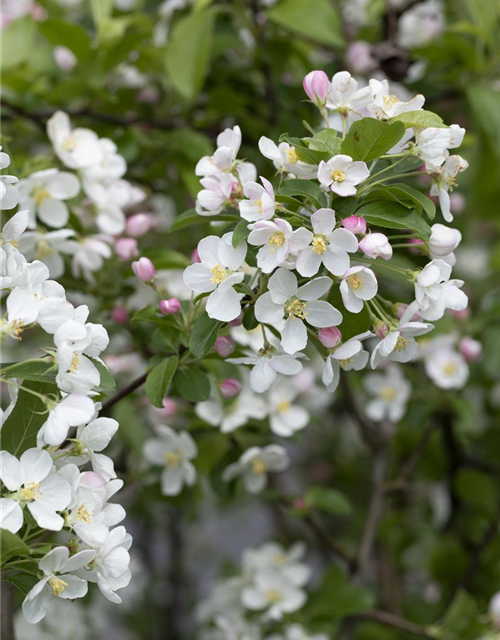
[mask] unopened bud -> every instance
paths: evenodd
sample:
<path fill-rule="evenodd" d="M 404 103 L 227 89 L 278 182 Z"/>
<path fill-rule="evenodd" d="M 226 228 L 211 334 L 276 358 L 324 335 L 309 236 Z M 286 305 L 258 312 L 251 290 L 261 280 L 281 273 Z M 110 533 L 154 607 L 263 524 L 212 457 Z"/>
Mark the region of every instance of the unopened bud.
<path fill-rule="evenodd" d="M 337 327 L 333 327 L 329 327 L 321 329 L 318 334 L 318 337 L 322 345 L 329 349 L 335 347 L 341 342 L 342 336 L 341 331 Z"/>
<path fill-rule="evenodd" d="M 228 336 L 218 336 L 215 342 L 214 348 L 217 354 L 222 358 L 228 358 L 233 352 L 235 348 L 235 344 L 233 340 Z"/>
<path fill-rule="evenodd" d="M 159 305 L 161 310 L 164 315 L 169 315 L 178 313 L 181 308 L 181 303 L 176 297 L 164 300 L 161 300 Z"/>
<path fill-rule="evenodd" d="M 348 230 L 355 234 L 360 235 L 366 234 L 367 227 L 366 220 L 362 217 L 353 215 L 343 219 L 342 222 L 343 227 Z"/>
<path fill-rule="evenodd" d="M 133 262 L 131 266 L 135 274 L 141 281 L 146 282 L 151 282 L 154 278 L 156 273 L 155 268 L 153 264 L 149 258 L 145 257 L 141 257 L 138 261 Z"/>
<path fill-rule="evenodd" d="M 226 399 L 232 398 L 238 395 L 241 391 L 242 387 L 241 383 L 237 380 L 232 378 L 227 378 L 221 383 L 220 387 L 221 395 Z"/>

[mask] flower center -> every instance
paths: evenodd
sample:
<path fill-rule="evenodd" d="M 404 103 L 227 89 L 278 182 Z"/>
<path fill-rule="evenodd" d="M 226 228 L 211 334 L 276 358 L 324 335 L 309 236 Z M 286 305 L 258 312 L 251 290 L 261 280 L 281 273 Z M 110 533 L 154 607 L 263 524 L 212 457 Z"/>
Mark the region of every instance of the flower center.
<path fill-rule="evenodd" d="M 289 318 L 293 319 L 299 318 L 304 320 L 309 313 L 305 311 L 306 309 L 306 302 L 301 301 L 296 298 L 292 298 L 286 303 L 285 310 Z"/>
<path fill-rule="evenodd" d="M 76 141 L 74 137 L 70 135 L 68 137 L 67 135 L 61 145 L 61 148 L 66 151 L 73 151 L 76 146 Z"/>
<path fill-rule="evenodd" d="M 385 106 L 389 108 L 400 102 L 400 100 L 394 95 L 387 95 L 383 96 L 383 102 Z"/>
<path fill-rule="evenodd" d="M 258 458 L 254 458 L 251 462 L 252 472 L 255 474 L 260 475 L 266 472 L 267 468 L 267 467 L 263 461 Z"/>
<path fill-rule="evenodd" d="M 181 459 L 179 454 L 171 451 L 167 451 L 164 455 L 165 462 L 167 466 L 174 468 L 178 467 L 180 463 Z"/>
<path fill-rule="evenodd" d="M 262 213 L 263 208 L 262 205 L 262 198 L 259 198 L 259 199 L 255 201 L 256 206 L 257 205 L 259 213 Z"/>
<path fill-rule="evenodd" d="M 318 255 L 322 255 L 326 251 L 327 243 L 326 236 L 319 234 L 315 235 L 312 241 L 312 248 L 314 253 Z"/>
<path fill-rule="evenodd" d="M 77 511 L 77 515 L 79 519 L 83 521 L 87 524 L 90 524 L 91 520 L 91 516 L 88 510 L 83 503 L 78 507 Z"/>
<path fill-rule="evenodd" d="M 354 274 L 347 277 L 347 281 L 349 285 L 352 289 L 357 290 L 362 285 L 362 281 L 360 277 L 358 275 Z"/>
<path fill-rule="evenodd" d="M 295 147 L 291 146 L 290 149 L 286 150 L 286 155 L 287 159 L 290 164 L 296 164 L 299 160 L 299 158 L 296 152 Z"/>
<path fill-rule="evenodd" d="M 23 502 L 31 502 L 36 499 L 40 498 L 42 494 L 39 490 L 41 484 L 37 482 L 27 482 L 23 488 L 19 490 L 18 494 L 20 498 Z"/>
<path fill-rule="evenodd" d="M 384 401 L 389 402 L 393 400 L 396 395 L 396 389 L 392 387 L 383 387 L 381 391 L 381 396 Z"/>
<path fill-rule="evenodd" d="M 283 245 L 285 241 L 285 237 L 283 232 L 278 231 L 270 238 L 269 243 L 271 246 L 271 253 L 274 253 L 275 250 Z"/>
<path fill-rule="evenodd" d="M 55 251 L 46 241 L 42 240 L 38 242 L 36 252 L 35 259 L 41 260 L 45 257 L 49 256 L 55 253 Z"/>
<path fill-rule="evenodd" d="M 78 352 L 74 351 L 70 366 L 70 370 L 69 368 L 70 373 L 76 373 L 77 370 L 80 362 L 80 355 Z"/>
<path fill-rule="evenodd" d="M 397 342 L 395 348 L 397 351 L 401 351 L 406 349 L 408 342 L 408 340 L 404 338 L 404 337 L 400 335 L 397 340 Z"/>
<path fill-rule="evenodd" d="M 457 365 L 453 362 L 448 362 L 443 368 L 443 372 L 447 375 L 453 375 L 457 370 Z"/>
<path fill-rule="evenodd" d="M 346 179 L 345 173 L 341 170 L 332 170 L 331 175 L 332 179 L 336 182 L 342 182 Z"/>
<path fill-rule="evenodd" d="M 351 357 L 352 358 L 343 359 L 338 361 L 342 369 L 345 369 L 349 363 L 350 364 L 352 362 L 353 358 Z"/>
<path fill-rule="evenodd" d="M 32 196 L 37 205 L 39 206 L 48 198 L 50 198 L 50 194 L 46 188 L 42 187 L 38 187 L 33 191 Z"/>
<path fill-rule="evenodd" d="M 226 269 L 219 264 L 217 264 L 209 271 L 212 275 L 211 279 L 211 283 L 218 285 L 222 283 L 226 279 L 228 274 Z"/>
<path fill-rule="evenodd" d="M 52 589 L 53 594 L 56 596 L 60 596 L 68 585 L 68 583 L 61 579 L 62 578 L 53 577 L 49 579 L 48 583 Z"/>
<path fill-rule="evenodd" d="M 271 604 L 275 604 L 281 601 L 282 600 L 282 596 L 280 592 L 278 590 L 274 589 L 270 589 L 265 592 L 265 597 L 267 602 Z"/>
<path fill-rule="evenodd" d="M 281 413 L 287 412 L 290 408 L 291 406 L 290 402 L 286 400 L 281 400 L 276 406 L 277 411 Z"/>

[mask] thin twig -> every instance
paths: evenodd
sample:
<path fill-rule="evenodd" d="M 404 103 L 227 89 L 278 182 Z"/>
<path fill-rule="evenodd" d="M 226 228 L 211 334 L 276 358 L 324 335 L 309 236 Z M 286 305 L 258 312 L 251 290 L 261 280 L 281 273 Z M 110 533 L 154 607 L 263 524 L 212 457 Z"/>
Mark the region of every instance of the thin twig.
<path fill-rule="evenodd" d="M 419 637 L 426 638 L 431 640 L 435 637 L 431 635 L 426 628 L 418 624 L 412 622 L 394 614 L 380 610 L 374 610 L 372 611 L 364 612 L 351 617 L 350 620 L 357 622 L 365 620 L 366 621 L 373 621 L 392 628 L 401 630 Z"/>
<path fill-rule="evenodd" d="M 128 395 L 134 391 L 144 383 L 146 379 L 149 372 L 146 371 L 124 388 L 116 394 L 110 398 L 103 404 L 100 414 L 102 415 L 109 411 L 115 404 Z"/>

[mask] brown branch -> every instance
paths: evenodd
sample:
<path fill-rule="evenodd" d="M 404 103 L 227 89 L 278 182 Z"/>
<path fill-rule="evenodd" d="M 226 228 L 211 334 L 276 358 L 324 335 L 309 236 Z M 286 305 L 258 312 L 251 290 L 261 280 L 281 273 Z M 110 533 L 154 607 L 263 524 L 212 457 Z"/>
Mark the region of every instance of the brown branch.
<path fill-rule="evenodd" d="M 14 587 L 12 584 L 5 582 L 1 582 L 0 585 L 0 636 L 1 640 L 15 640 L 16 637 L 14 625 Z"/>
<path fill-rule="evenodd" d="M 144 383 L 148 375 L 149 371 L 146 371 L 140 376 L 129 384 L 116 394 L 110 398 L 103 404 L 100 414 L 103 415 L 109 411 L 112 407 L 122 399 L 134 391 Z"/>
<path fill-rule="evenodd" d="M 425 638 L 431 640 L 435 637 L 428 632 L 426 628 L 418 624 L 412 622 L 394 614 L 384 611 L 378 610 L 374 610 L 354 615 L 349 619 L 355 622 L 366 621 L 373 621 L 392 628 L 412 634 L 418 637 Z"/>

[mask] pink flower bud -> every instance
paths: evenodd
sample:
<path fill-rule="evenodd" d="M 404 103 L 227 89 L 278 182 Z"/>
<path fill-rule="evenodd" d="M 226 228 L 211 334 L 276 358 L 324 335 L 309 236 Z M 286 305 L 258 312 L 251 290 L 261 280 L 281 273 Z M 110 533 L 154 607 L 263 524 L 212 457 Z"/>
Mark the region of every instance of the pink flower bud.
<path fill-rule="evenodd" d="M 121 238 L 116 241 L 115 248 L 117 254 L 119 258 L 123 261 L 128 261 L 135 257 L 139 255 L 137 244 L 137 240 L 133 238 Z"/>
<path fill-rule="evenodd" d="M 460 342 L 459 346 L 459 350 L 466 360 L 471 361 L 475 361 L 479 359 L 482 353 L 482 346 L 480 342 L 470 337 L 471 336 L 465 336 Z"/>
<path fill-rule="evenodd" d="M 428 242 L 430 254 L 431 258 L 439 258 L 448 256 L 457 248 L 461 241 L 462 237 L 461 233 L 456 229 L 451 228 L 438 223 L 431 226 L 432 233 Z"/>
<path fill-rule="evenodd" d="M 342 224 L 344 228 L 350 231 L 355 234 L 360 235 L 364 235 L 367 229 L 366 220 L 363 218 L 358 216 L 352 215 L 342 220 Z"/>
<path fill-rule="evenodd" d="M 80 477 L 80 486 L 86 487 L 90 489 L 105 486 L 106 482 L 103 476 L 95 472 L 89 472 L 83 472 Z"/>
<path fill-rule="evenodd" d="M 128 321 L 128 313 L 126 309 L 121 307 L 116 307 L 112 309 L 111 313 L 111 317 L 113 321 L 119 324 L 126 324 Z"/>
<path fill-rule="evenodd" d="M 359 244 L 359 249 L 367 256 L 374 259 L 379 257 L 387 261 L 391 259 L 393 255 L 393 249 L 387 237 L 381 233 L 370 233 L 364 237 Z"/>
<path fill-rule="evenodd" d="M 421 255 L 422 253 L 421 249 L 419 247 L 423 245 L 423 241 L 417 238 L 412 238 L 408 239 L 408 244 L 414 245 L 414 249 L 413 247 L 408 249 L 409 253 L 413 254 L 414 255 Z"/>
<path fill-rule="evenodd" d="M 196 249 L 192 252 L 191 257 L 192 264 L 193 263 L 201 263 L 201 260 L 199 256 L 198 249 Z"/>
<path fill-rule="evenodd" d="M 145 213 L 137 213 L 128 218 L 126 222 L 126 231 L 128 235 L 135 237 L 139 237 L 147 233 L 150 229 L 152 225 L 152 221 L 150 216 Z"/>
<path fill-rule="evenodd" d="M 466 198 L 460 193 L 454 192 L 456 193 L 451 194 L 450 199 L 450 209 L 453 214 L 458 214 L 463 212 L 466 206 Z"/>
<path fill-rule="evenodd" d="M 160 308 L 163 314 L 166 315 L 174 314 L 178 313 L 181 308 L 181 302 L 176 298 L 172 298 L 160 301 Z"/>
<path fill-rule="evenodd" d="M 55 46 L 53 53 L 54 60 L 61 69 L 65 71 L 71 71 L 77 64 L 78 60 L 71 50 L 66 47 L 62 46 Z"/>
<path fill-rule="evenodd" d="M 169 398 L 164 398 L 162 402 L 164 408 L 160 410 L 165 417 L 173 417 L 177 412 L 177 403 L 173 400 Z"/>
<path fill-rule="evenodd" d="M 220 387 L 221 395 L 226 399 L 232 398 L 238 395 L 241 391 L 242 387 L 241 383 L 237 380 L 232 378 L 227 378 L 221 383 Z"/>
<path fill-rule="evenodd" d="M 365 41 L 360 40 L 352 43 L 349 46 L 346 53 L 346 60 L 348 65 L 355 74 L 367 74 L 376 69 L 377 63 L 373 55 L 372 45 Z"/>
<path fill-rule="evenodd" d="M 381 339 L 385 338 L 388 334 L 389 333 L 389 329 L 388 325 L 384 322 L 383 322 L 379 320 L 374 322 L 374 327 L 375 331 L 378 337 Z"/>
<path fill-rule="evenodd" d="M 233 352 L 235 348 L 235 343 L 230 337 L 226 336 L 218 336 L 215 342 L 214 348 L 217 354 L 222 358 L 226 358 L 230 356 Z"/>
<path fill-rule="evenodd" d="M 238 317 L 233 320 L 227 323 L 232 327 L 237 327 L 242 325 L 243 321 L 243 314 L 240 314 Z"/>
<path fill-rule="evenodd" d="M 132 269 L 137 277 L 144 282 L 151 282 L 154 278 L 156 273 L 155 268 L 153 264 L 149 258 L 145 257 L 141 257 L 139 260 L 132 263 Z"/>
<path fill-rule="evenodd" d="M 335 347 L 341 342 L 342 336 L 341 331 L 337 327 L 333 327 L 329 327 L 321 329 L 318 334 L 318 337 L 322 345 L 329 349 Z"/>
<path fill-rule="evenodd" d="M 310 100 L 318 107 L 322 107 L 326 104 L 326 99 L 331 88 L 330 82 L 325 72 L 317 70 L 311 72 L 304 77 L 303 82 L 303 87 Z"/>

